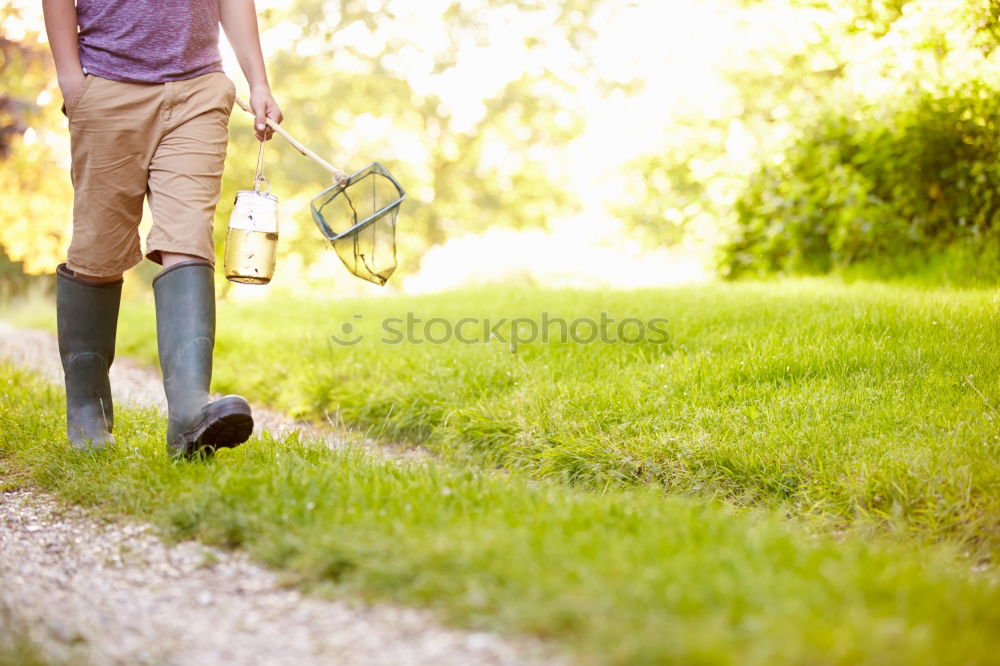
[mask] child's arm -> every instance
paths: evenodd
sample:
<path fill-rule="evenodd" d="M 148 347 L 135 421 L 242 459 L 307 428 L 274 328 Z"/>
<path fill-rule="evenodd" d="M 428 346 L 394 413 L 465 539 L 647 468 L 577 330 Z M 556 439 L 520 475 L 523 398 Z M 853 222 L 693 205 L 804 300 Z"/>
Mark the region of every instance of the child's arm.
<path fill-rule="evenodd" d="M 66 104 L 70 103 L 85 79 L 79 56 L 77 30 L 77 14 L 74 0 L 42 0 L 44 18 L 47 35 L 57 73 L 58 83 Z"/>
<path fill-rule="evenodd" d="M 220 0 L 220 20 L 250 87 L 250 105 L 256 115 L 255 124 L 256 135 L 259 140 L 270 139 L 273 132 L 266 124 L 265 117 L 280 123 L 283 118 L 281 111 L 271 94 L 261 49 L 254 0 Z M 73 0 L 62 0 L 71 4 Z"/>

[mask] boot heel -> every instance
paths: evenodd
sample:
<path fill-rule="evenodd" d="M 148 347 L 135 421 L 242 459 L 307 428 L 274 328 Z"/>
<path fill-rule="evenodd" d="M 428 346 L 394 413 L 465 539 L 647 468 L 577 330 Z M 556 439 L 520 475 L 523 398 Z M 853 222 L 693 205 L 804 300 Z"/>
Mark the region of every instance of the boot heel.
<path fill-rule="evenodd" d="M 227 396 L 210 404 L 207 409 L 211 411 L 211 420 L 201 438 L 203 446 L 215 448 L 229 448 L 237 446 L 249 439 L 253 430 L 253 421 L 250 408 L 244 399 L 239 396 Z"/>
<path fill-rule="evenodd" d="M 201 455 L 210 456 L 218 449 L 236 447 L 251 437 L 254 425 L 249 404 L 241 396 L 226 396 L 205 406 L 196 427 L 182 433 L 169 443 L 170 455 L 175 458 L 193 458 Z"/>

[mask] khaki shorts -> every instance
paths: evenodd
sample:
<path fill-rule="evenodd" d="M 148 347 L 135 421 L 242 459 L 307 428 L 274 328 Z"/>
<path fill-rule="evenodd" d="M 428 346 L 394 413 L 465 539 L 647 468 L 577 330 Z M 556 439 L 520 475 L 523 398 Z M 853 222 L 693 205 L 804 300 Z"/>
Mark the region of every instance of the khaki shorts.
<path fill-rule="evenodd" d="M 64 107 L 69 120 L 72 157 L 71 175 L 74 188 L 73 234 L 66 261 L 69 269 L 87 276 L 112 277 L 138 264 L 143 258 L 138 231 L 144 200 L 147 196 L 154 221 L 146 240 L 146 258 L 161 264 L 160 252 L 184 253 L 214 262 L 213 225 L 228 141 L 228 124 L 235 96 L 235 86 L 223 73 L 214 73 L 188 80 L 156 84 L 119 82 L 88 75 L 73 99 Z"/>

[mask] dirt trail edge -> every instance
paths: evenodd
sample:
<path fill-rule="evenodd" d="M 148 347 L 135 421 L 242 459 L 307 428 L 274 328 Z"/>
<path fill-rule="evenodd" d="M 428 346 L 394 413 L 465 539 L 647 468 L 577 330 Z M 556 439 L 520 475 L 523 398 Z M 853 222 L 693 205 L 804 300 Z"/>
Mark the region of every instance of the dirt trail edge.
<path fill-rule="evenodd" d="M 444 666 L 563 663 L 539 642 L 444 628 L 427 612 L 388 605 L 363 605 L 349 601 L 312 599 L 282 585 L 275 573 L 249 561 L 243 553 L 221 551 L 192 541 L 169 546 L 159 540 L 150 526 L 131 521 L 103 522 L 36 491 L 0 492 L 0 634 L 23 633 L 53 663 L 125 665 L 293 664 L 384 665 L 432 664 Z M 0 321 L 0 357 L 59 383 L 63 381 L 54 335 L 41 331 L 18 329 Z M 163 389 L 157 372 L 124 359 L 116 359 L 111 376 L 117 404 L 164 407 Z M 303 428 L 276 413 L 254 407 L 266 429 L 276 433 Z M 331 428 L 330 446 L 338 445 Z"/>

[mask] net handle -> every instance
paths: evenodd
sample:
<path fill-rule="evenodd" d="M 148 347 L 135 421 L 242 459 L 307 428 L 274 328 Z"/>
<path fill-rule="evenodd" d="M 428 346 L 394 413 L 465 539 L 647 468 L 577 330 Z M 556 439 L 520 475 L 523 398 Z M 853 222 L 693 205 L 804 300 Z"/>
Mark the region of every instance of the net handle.
<path fill-rule="evenodd" d="M 336 182 L 342 185 L 348 180 L 348 175 L 340 169 L 332 165 L 300 142 L 270 118 L 265 118 L 267 125 L 287 141 L 302 154 L 316 162 L 332 174 Z M 257 116 L 247 102 L 237 95 L 235 99 L 238 106 L 252 116 Z"/>

